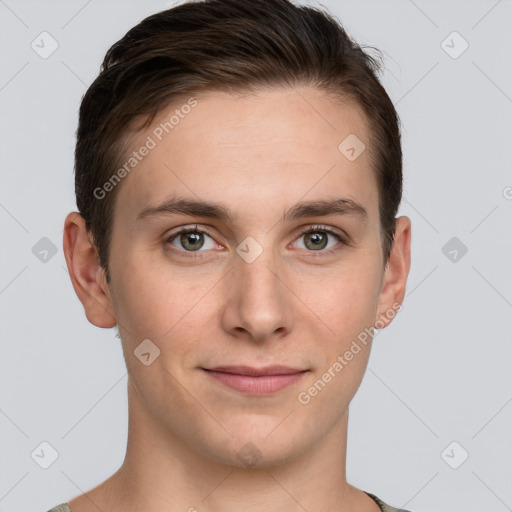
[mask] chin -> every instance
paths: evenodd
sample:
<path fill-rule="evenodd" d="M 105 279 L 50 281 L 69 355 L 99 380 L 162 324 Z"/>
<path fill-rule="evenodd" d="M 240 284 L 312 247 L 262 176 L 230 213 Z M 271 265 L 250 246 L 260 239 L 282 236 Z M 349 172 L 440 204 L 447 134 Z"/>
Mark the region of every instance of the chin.
<path fill-rule="evenodd" d="M 300 437 L 286 429 L 280 431 L 261 427 L 261 432 L 253 428 L 250 434 L 247 432 L 241 433 L 237 436 L 230 437 L 227 443 L 225 438 L 221 441 L 210 438 L 204 439 L 204 449 L 208 452 L 208 456 L 223 464 L 240 468 L 253 469 L 266 469 L 282 465 L 295 458 L 305 451 L 309 445 L 306 439 L 299 439 Z"/>

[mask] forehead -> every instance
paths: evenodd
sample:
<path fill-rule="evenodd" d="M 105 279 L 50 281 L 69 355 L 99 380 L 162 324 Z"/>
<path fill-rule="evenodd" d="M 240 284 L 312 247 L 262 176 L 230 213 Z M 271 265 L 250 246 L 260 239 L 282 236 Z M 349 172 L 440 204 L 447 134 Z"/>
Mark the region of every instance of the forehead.
<path fill-rule="evenodd" d="M 178 101 L 161 111 L 148 129 L 136 134 L 132 141 L 133 151 L 146 146 L 151 147 L 123 181 L 118 200 L 123 215 L 134 216 L 142 209 L 162 201 L 171 194 L 186 195 L 208 201 L 223 201 L 239 208 L 246 208 L 249 216 L 262 207 L 280 210 L 301 200 L 344 196 L 365 204 L 371 215 L 377 211 L 378 196 L 376 181 L 370 163 L 366 122 L 358 106 L 347 102 L 339 103 L 319 89 L 303 87 L 269 90 L 240 94 L 211 91 Z"/>

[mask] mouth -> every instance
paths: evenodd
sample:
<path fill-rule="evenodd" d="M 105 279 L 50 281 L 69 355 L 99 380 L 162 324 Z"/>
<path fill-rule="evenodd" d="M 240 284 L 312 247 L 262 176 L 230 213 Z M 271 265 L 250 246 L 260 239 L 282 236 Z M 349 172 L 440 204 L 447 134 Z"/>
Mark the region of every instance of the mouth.
<path fill-rule="evenodd" d="M 275 393 L 299 381 L 310 370 L 305 370 L 283 366 L 270 366 L 259 368 L 244 366 L 219 366 L 211 369 L 201 368 L 207 375 L 222 384 L 242 393 L 252 395 L 266 395 Z"/>

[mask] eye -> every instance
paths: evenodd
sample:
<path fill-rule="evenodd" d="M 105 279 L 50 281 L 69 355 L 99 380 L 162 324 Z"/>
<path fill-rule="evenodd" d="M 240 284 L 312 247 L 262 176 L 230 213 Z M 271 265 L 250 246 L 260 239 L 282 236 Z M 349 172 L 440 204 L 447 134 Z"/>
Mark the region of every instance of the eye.
<path fill-rule="evenodd" d="M 338 244 L 332 242 L 329 246 L 329 237 L 335 238 L 338 242 L 345 245 L 345 241 L 341 234 L 336 233 L 332 230 L 322 226 L 311 226 L 302 231 L 299 240 L 304 240 L 303 247 L 301 247 L 299 243 L 299 248 L 303 248 L 309 251 L 328 253 L 334 252 L 330 250 Z M 327 248 L 329 250 L 323 250 Z"/>
<path fill-rule="evenodd" d="M 205 228 L 199 228 L 196 226 L 183 227 L 168 237 L 165 241 L 173 247 L 172 251 L 182 256 L 194 258 L 199 258 L 203 256 L 201 253 L 207 250 L 222 248 L 213 238 Z M 323 254 L 329 254 L 338 250 L 340 245 L 348 245 L 343 235 L 323 226 L 314 225 L 308 227 L 302 231 L 298 239 L 300 242 L 298 246 L 299 249 L 304 249 L 310 253 L 315 252 Z M 335 240 L 328 240 L 333 237 Z"/>
<path fill-rule="evenodd" d="M 199 249 L 214 249 L 218 247 L 218 245 L 208 233 L 205 229 L 200 229 L 196 226 L 194 227 L 185 227 L 168 237 L 166 241 L 179 250 L 178 252 L 203 252 Z"/>

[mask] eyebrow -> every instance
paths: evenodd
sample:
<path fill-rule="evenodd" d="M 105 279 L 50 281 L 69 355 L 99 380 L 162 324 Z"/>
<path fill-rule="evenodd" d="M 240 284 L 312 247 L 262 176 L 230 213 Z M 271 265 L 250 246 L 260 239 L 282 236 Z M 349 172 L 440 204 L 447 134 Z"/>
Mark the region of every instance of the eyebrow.
<path fill-rule="evenodd" d="M 161 204 L 144 208 L 137 216 L 137 221 L 152 217 L 176 214 L 180 214 L 217 219 L 226 222 L 233 222 L 233 217 L 227 208 L 221 204 L 218 203 L 174 197 L 164 201 Z M 306 217 L 312 217 L 332 215 L 342 215 L 357 216 L 367 220 L 368 216 L 367 210 L 360 204 L 356 201 L 346 198 L 340 198 L 331 200 L 319 200 L 304 202 L 300 202 L 284 212 L 282 221 L 295 220 Z"/>

